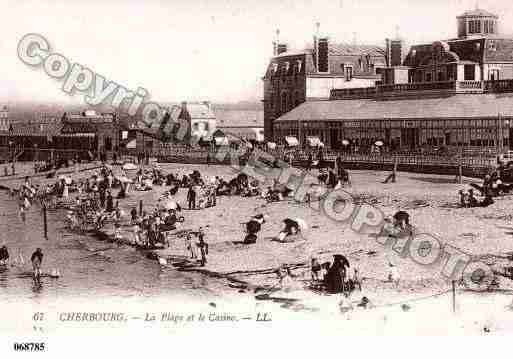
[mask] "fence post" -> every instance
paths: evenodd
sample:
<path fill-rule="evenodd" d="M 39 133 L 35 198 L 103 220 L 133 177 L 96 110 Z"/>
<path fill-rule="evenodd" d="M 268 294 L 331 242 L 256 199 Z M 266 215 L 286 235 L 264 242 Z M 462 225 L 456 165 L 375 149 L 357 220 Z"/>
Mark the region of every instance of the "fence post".
<path fill-rule="evenodd" d="M 396 181 L 397 170 L 398 162 L 397 157 L 395 157 L 394 160 L 393 172 L 392 183 L 395 183 Z"/>
<path fill-rule="evenodd" d="M 43 215 L 44 233 L 44 237 L 47 241 L 48 240 L 47 231 L 47 212 L 46 203 L 43 203 Z"/>
<path fill-rule="evenodd" d="M 452 280 L 452 305 L 453 313 L 457 312 L 456 311 L 456 281 L 454 280 Z"/>

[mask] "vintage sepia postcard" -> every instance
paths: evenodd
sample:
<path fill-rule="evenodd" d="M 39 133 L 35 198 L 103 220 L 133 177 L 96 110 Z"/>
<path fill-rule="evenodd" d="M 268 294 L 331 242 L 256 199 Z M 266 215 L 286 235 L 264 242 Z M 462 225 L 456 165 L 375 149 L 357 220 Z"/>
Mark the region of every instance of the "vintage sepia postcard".
<path fill-rule="evenodd" d="M 477 345 L 484 338 L 500 338 L 513 332 L 513 3 L 503 0 L 282 0 L 3 0 L 0 5 L 3 31 L 0 52 L 0 357 L 67 357 L 215 355 L 258 356 L 384 356 L 391 337 L 412 337 L 389 355 L 434 357 L 430 349 L 451 348 L 459 356 L 490 355 L 496 344 Z M 441 336 L 446 344 L 424 346 L 426 336 Z"/>

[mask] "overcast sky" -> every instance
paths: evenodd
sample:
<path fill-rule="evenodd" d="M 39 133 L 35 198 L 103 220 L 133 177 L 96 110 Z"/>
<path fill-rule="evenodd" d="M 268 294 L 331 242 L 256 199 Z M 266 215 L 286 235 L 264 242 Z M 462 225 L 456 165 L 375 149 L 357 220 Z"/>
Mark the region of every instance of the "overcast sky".
<path fill-rule="evenodd" d="M 208 100 L 216 102 L 227 102 L 261 99 L 262 84 L 260 80 L 272 51 L 272 43 L 276 27 L 281 29 L 281 39 L 297 49 L 311 41 L 316 21 L 321 22 L 321 32 L 329 35 L 332 41 L 352 42 L 354 32 L 358 43 L 383 45 L 385 37 L 394 36 L 398 25 L 402 36 L 410 43 L 427 42 L 456 36 L 456 16 L 465 10 L 476 8 L 476 0 L 254 0 L 148 0 L 140 1 L 118 0 L 2 0 L 0 7 L 2 34 L 0 41 L 0 101 L 32 100 L 39 101 L 83 101 L 80 93 L 72 99 L 60 90 L 62 83 L 48 78 L 42 69 L 31 69 L 17 58 L 16 49 L 19 41 L 26 33 L 40 33 L 49 40 L 52 50 L 66 56 L 70 61 L 79 63 L 134 91 L 139 86 L 146 88 L 154 101 Z M 513 14 L 512 0 L 480 0 L 478 6 L 501 15 L 503 33 L 513 33 Z"/>

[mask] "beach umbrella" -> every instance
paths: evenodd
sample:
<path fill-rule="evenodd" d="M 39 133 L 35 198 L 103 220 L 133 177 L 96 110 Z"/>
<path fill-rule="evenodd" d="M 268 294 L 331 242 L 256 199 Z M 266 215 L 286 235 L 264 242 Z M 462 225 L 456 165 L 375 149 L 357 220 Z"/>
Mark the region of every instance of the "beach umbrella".
<path fill-rule="evenodd" d="M 344 146 L 349 145 L 349 141 L 347 140 L 342 140 L 342 143 Z"/>
<path fill-rule="evenodd" d="M 383 146 L 384 143 L 381 141 L 376 141 L 375 144 L 377 146 Z"/>
<path fill-rule="evenodd" d="M 304 230 L 308 229 L 308 225 L 307 224 L 303 219 L 297 218 L 295 220 L 298 224 L 301 229 Z"/>

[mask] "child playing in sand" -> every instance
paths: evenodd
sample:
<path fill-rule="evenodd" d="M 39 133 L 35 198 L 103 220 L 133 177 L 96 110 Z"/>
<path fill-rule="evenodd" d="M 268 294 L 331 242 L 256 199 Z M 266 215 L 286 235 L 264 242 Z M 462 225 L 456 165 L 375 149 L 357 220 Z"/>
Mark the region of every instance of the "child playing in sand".
<path fill-rule="evenodd" d="M 400 277 L 399 273 L 396 266 L 393 263 L 389 262 L 389 269 L 388 280 L 393 283 L 397 286 L 399 285 Z"/>
<path fill-rule="evenodd" d="M 120 224 L 118 223 L 115 224 L 115 228 L 114 237 L 115 241 L 120 241 L 122 239 L 121 228 Z"/>
<path fill-rule="evenodd" d="M 185 245 L 186 251 L 190 252 L 191 258 L 192 259 L 196 259 L 197 257 L 195 246 L 193 246 L 192 242 L 192 238 L 190 234 L 187 234 L 185 238 Z"/>

